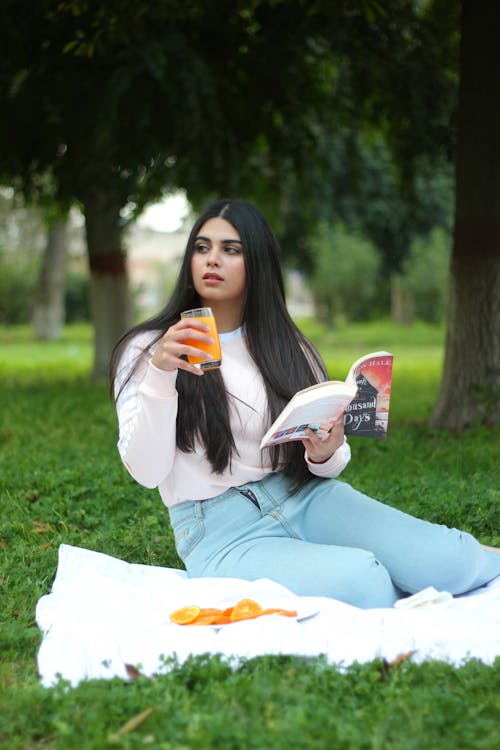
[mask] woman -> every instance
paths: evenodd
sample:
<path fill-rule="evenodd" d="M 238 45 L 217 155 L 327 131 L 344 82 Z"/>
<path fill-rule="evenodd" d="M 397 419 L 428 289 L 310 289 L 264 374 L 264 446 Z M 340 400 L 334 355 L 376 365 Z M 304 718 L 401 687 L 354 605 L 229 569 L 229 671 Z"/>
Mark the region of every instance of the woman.
<path fill-rule="evenodd" d="M 484 548 L 470 535 L 412 517 L 368 497 L 336 479 L 351 458 L 340 419 L 322 439 L 311 431 L 307 439 L 259 450 L 261 437 L 295 391 L 327 378 L 319 353 L 297 328 L 287 312 L 276 240 L 260 211 L 242 200 L 222 200 L 212 203 L 197 220 L 191 233 L 175 290 L 165 309 L 156 317 L 132 329 L 119 341 L 112 359 L 111 374 L 120 425 L 119 452 L 130 473 L 142 486 L 158 487 L 163 501 L 168 507 L 178 552 L 190 576 L 217 576 L 250 579 L 270 577 L 300 595 L 325 595 L 363 608 L 392 606 L 398 598 L 431 585 L 458 594 L 483 584 L 500 574 L 500 556 Z M 180 311 L 201 306 L 212 307 L 222 342 L 221 370 L 204 371 L 187 363 L 187 355 L 200 355 L 200 350 L 185 343 L 186 339 L 209 342 L 206 326 L 192 319 L 180 319 Z"/>

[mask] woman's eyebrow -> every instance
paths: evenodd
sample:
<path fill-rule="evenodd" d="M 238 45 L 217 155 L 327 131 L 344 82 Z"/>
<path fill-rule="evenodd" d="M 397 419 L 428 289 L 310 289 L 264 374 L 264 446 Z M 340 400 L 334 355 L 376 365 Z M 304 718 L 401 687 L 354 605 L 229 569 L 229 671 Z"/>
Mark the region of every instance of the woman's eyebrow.
<path fill-rule="evenodd" d="M 242 245 L 243 243 L 238 239 L 224 239 L 220 241 L 223 244 L 234 244 L 236 243 Z M 211 238 L 204 236 L 200 235 L 196 237 L 195 241 L 201 240 L 204 241 L 211 243 L 212 242 Z"/>

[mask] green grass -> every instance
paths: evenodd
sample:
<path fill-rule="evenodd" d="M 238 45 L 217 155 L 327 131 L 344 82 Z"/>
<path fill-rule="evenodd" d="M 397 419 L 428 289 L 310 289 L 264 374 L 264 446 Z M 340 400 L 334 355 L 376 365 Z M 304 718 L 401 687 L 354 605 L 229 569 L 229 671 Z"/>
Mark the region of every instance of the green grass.
<path fill-rule="evenodd" d="M 88 325 L 81 324 L 68 326 L 60 340 L 53 342 L 33 342 L 31 326 L 20 326 L 10 327 L 0 326 L 0 374 L 4 377 L 21 378 L 28 373 L 36 373 L 42 377 L 59 373 L 63 371 L 84 375 L 90 370 L 92 359 L 92 331 Z"/>
<path fill-rule="evenodd" d="M 50 690 L 40 687 L 35 658 L 41 637 L 33 616 L 38 597 L 49 592 L 57 566 L 57 549 L 62 542 L 94 549 L 134 562 L 178 566 L 166 513 L 156 493 L 139 487 L 123 470 L 116 449 L 116 418 L 104 385 L 88 382 L 92 351 L 91 332 L 86 326 L 68 328 L 61 343 L 32 343 L 28 329 L 0 329 L 0 448 L 1 517 L 0 522 L 0 592 L 0 747 L 12 750 L 131 748 L 263 748 L 416 748 L 497 748 L 500 744 L 498 729 L 500 660 L 491 668 L 473 660 L 458 669 L 439 662 L 416 665 L 408 662 L 389 670 L 380 660 L 341 671 L 321 661 L 276 657 L 254 659 L 235 671 L 218 658 L 196 657 L 159 678 L 124 684 L 118 680 L 86 682 L 71 690 L 62 684 Z M 500 431 L 478 427 L 459 437 L 430 429 L 425 425 L 437 393 L 442 360 L 443 331 L 423 326 L 401 329 L 387 322 L 350 326 L 329 333 L 310 320 L 300 324 L 316 342 L 327 360 L 331 377 L 344 377 L 353 359 L 369 351 L 384 348 L 396 354 L 389 439 L 384 443 L 351 439 L 353 459 L 343 476 L 357 487 L 404 510 L 471 531 L 485 543 L 500 546 L 498 470 L 500 463 Z M 126 721 L 148 708 L 155 710 L 133 731 L 119 733 Z"/>

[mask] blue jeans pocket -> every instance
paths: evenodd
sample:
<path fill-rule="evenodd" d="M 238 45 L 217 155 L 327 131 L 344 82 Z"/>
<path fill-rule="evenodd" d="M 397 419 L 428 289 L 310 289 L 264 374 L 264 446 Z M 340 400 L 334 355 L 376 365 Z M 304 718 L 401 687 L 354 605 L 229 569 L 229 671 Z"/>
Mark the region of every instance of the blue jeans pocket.
<path fill-rule="evenodd" d="M 204 528 L 203 519 L 195 513 L 194 508 L 188 509 L 183 513 L 181 509 L 176 508 L 175 511 L 170 513 L 171 524 L 174 533 L 175 545 L 178 554 L 181 560 L 185 563 L 186 559 L 200 542 L 204 535 Z"/>

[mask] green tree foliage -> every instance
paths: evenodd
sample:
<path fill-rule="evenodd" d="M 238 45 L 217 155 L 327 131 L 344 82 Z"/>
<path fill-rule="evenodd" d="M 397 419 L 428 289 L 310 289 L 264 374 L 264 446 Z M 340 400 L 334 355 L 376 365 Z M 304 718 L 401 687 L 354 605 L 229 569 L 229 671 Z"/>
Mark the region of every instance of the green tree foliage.
<path fill-rule="evenodd" d="M 1 37 L 5 54 L 0 69 L 0 93 L 5 116 L 0 126 L 1 142 L 9 144 L 8 153 L 0 153 L 0 165 L 21 176 L 25 185 L 40 191 L 47 187 L 39 178 L 48 168 L 56 175 L 59 195 L 82 200 L 88 188 L 102 183 L 119 207 L 134 205 L 138 211 L 163 190 L 182 185 L 196 205 L 215 193 L 243 194 L 262 203 L 272 217 L 290 216 L 292 204 L 318 200 L 311 188 L 333 181 L 335 195 L 342 189 L 368 207 L 360 188 L 382 174 L 369 161 L 387 162 L 389 182 L 380 189 L 391 200 L 396 193 L 389 156 L 353 142 L 369 120 L 394 143 L 405 143 L 406 153 L 397 147 L 399 172 L 409 173 L 416 156 L 437 140 L 449 153 L 454 129 L 441 126 L 445 111 L 448 125 L 457 79 L 451 74 L 456 56 L 449 20 L 445 26 L 428 11 L 418 13 L 412 0 L 401 0 L 396 16 L 372 0 L 306 4 L 285 0 L 221 3 L 215 0 L 200 2 L 99 2 L 67 0 L 48 7 L 43 0 L 31 1 L 29 15 L 17 0 L 5 0 Z M 353 152 L 363 150 L 364 167 L 353 167 Z M 378 241 L 369 233 L 379 247 L 388 248 L 387 235 Z M 424 87 L 439 99 L 420 95 Z M 355 136 L 346 144 L 345 128 Z M 36 111 L 37 129 L 30 127 Z"/>
<path fill-rule="evenodd" d="M 42 250 L 43 226 L 39 213 L 32 209 L 26 208 L 10 189 L 0 189 L 0 322 L 6 324 L 27 323 L 30 317 L 35 290 L 40 258 Z"/>
<path fill-rule="evenodd" d="M 331 225 L 321 222 L 311 242 L 312 250 L 315 261 L 315 269 L 311 277 L 310 284 L 316 304 L 318 317 L 325 323 L 334 324 L 341 317 L 350 320 L 357 320 L 368 317 L 369 308 L 376 294 L 378 269 L 380 258 L 373 245 L 367 240 L 346 231 L 342 225 Z"/>
<path fill-rule="evenodd" d="M 67 323 L 86 321 L 90 321 L 90 293 L 88 276 L 74 271 L 69 271 L 66 275 L 65 304 L 66 318 Z"/>
<path fill-rule="evenodd" d="M 400 269 L 414 237 L 426 235 L 438 226 L 450 230 L 452 216 L 453 184 L 452 166 L 443 160 L 432 165 L 423 156 L 415 163 L 411 188 L 404 185 L 397 166 L 386 142 L 380 133 L 360 133 L 344 129 L 335 135 L 331 134 L 324 142 L 325 161 L 330 165 L 329 178 L 322 181 L 315 189 L 316 202 L 321 219 L 340 221 L 352 230 L 362 234 L 374 244 L 382 258 L 381 270 L 387 275 Z"/>
<path fill-rule="evenodd" d="M 13 324 L 28 323 L 31 315 L 32 305 L 37 283 L 38 259 L 32 255 L 13 254 L 0 247 L 0 324 Z"/>
<path fill-rule="evenodd" d="M 412 241 L 408 257 L 404 261 L 400 282 L 402 290 L 411 296 L 413 313 L 418 319 L 435 324 L 443 322 L 445 318 L 448 296 L 449 266 L 450 261 L 451 239 L 449 235 L 441 229 L 436 228 L 426 240 L 418 238 Z"/>
<path fill-rule="evenodd" d="M 83 200 L 88 189 L 102 183 L 120 206 L 133 202 L 139 209 L 166 188 L 185 185 L 193 201 L 202 200 L 213 191 L 240 192 L 257 161 L 274 173 L 285 157 L 302 168 L 313 155 L 312 125 L 319 115 L 328 82 L 322 62 L 326 50 L 319 37 L 317 13 L 306 11 L 300 2 L 231 2 L 229 12 L 223 13 L 224 5 L 214 0 L 180 3 L 175 0 L 159 2 L 59 2 L 51 7 L 41 0 L 30 3 L 30 14 L 26 14 L 23 4 L 9 0 L 4 5 L 2 40 L 6 54 L 0 74 L 2 103 L 8 107 L 9 118 L 3 119 L 0 133 L 13 149 L 0 157 L 5 167 L 22 176 L 25 186 L 40 187 L 40 174 L 49 168 L 55 175 L 59 195 Z M 37 132 L 32 134 L 31 121 L 37 111 Z"/>
<path fill-rule="evenodd" d="M 348 14 L 348 23 L 342 25 L 336 46 L 339 62 L 339 90 L 344 91 L 348 123 L 368 123 L 379 127 L 386 137 L 404 183 L 410 189 L 418 162 L 422 154 L 432 158 L 453 160 L 456 146 L 456 117 L 458 98 L 458 64 L 460 33 L 460 0 L 399 0 L 395 7 L 380 3 L 376 3 L 376 12 Z"/>
<path fill-rule="evenodd" d="M 105 373 L 112 345 L 129 323 L 124 255 L 122 248 L 120 217 L 126 207 L 136 213 L 163 192 L 182 186 L 195 204 L 215 193 L 254 194 L 256 185 L 267 182 L 270 202 L 276 206 L 282 184 L 291 170 L 301 174 L 318 157 L 313 128 L 329 114 L 330 67 L 324 63 L 328 56 L 330 30 L 342 4 L 311 6 L 284 0 L 239 0 L 226 5 L 215 0 L 181 3 L 176 0 L 98 3 L 91 0 L 63 0 L 54 5 L 38 0 L 30 3 L 29 14 L 18 0 L 6 0 L 2 8 L 0 39 L 4 53 L 0 65 L 0 103 L 4 115 L 0 123 L 0 173 L 17 176 L 26 193 L 41 195 L 48 185 L 54 186 L 57 199 L 66 204 L 79 200 L 85 211 L 96 337 L 95 376 Z M 36 112 L 36 128 L 31 127 Z"/>

